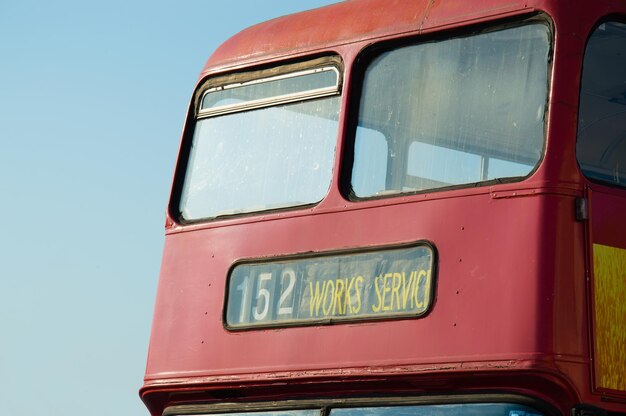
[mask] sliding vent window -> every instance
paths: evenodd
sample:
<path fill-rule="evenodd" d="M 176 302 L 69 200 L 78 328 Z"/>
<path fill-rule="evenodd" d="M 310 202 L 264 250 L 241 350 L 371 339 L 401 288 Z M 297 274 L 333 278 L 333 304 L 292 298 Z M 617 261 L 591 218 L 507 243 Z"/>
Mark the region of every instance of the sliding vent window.
<path fill-rule="evenodd" d="M 584 59 L 579 112 L 579 120 L 577 146 L 577 158 L 583 173 L 590 179 L 626 188 L 626 24 L 615 22 L 608 22 L 599 26 L 589 39 Z"/>
<path fill-rule="evenodd" d="M 295 67 L 282 67 L 223 79 L 223 83 L 209 82 L 199 102 L 196 121 L 179 208 L 183 219 L 188 221 L 314 204 L 322 200 L 330 186 L 337 133 L 340 93 L 340 73 L 336 67 L 327 63 L 310 68 L 302 65 Z"/>
<path fill-rule="evenodd" d="M 354 158 L 351 180 L 351 192 L 354 197 L 364 198 L 499 180 L 520 179 L 530 174 L 541 160 L 544 144 L 544 127 L 547 102 L 550 43 L 551 35 L 548 27 L 540 22 L 523 26 L 397 48 L 377 55 L 365 70 L 354 147 Z"/>

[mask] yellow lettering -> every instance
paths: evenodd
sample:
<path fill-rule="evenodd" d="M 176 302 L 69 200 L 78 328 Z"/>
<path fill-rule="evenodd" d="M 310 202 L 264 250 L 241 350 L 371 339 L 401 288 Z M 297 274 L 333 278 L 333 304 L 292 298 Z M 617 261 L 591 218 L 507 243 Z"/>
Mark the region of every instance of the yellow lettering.
<path fill-rule="evenodd" d="M 353 309 L 354 313 L 357 314 L 360 312 L 361 308 L 361 290 L 359 287 L 359 283 L 363 284 L 364 280 L 365 279 L 361 276 L 356 277 L 355 290 L 357 301 L 357 307 Z"/>
<path fill-rule="evenodd" d="M 393 308 L 393 301 L 395 297 L 396 301 L 397 306 L 396 310 L 400 310 L 400 296 L 399 291 L 401 286 L 402 280 L 402 275 L 399 273 L 394 273 L 393 276 L 393 280 L 390 306 L 392 310 Z"/>
<path fill-rule="evenodd" d="M 351 315 L 353 312 L 352 302 L 351 295 L 351 291 L 353 287 L 355 281 L 355 277 L 350 279 L 345 279 L 346 288 L 345 291 L 345 295 L 344 304 L 348 310 Z"/>
<path fill-rule="evenodd" d="M 325 287 L 324 300 L 322 305 L 322 309 L 325 317 L 329 315 L 334 309 L 334 298 L 335 286 L 333 280 L 329 280 L 325 282 Z M 331 302 L 326 302 L 329 298 Z M 331 286 L 332 288 L 332 295 L 331 292 Z M 328 308 L 326 307 L 328 303 Z"/>
<path fill-rule="evenodd" d="M 430 269 L 427 273 L 426 281 L 424 287 L 424 310 L 428 309 L 431 297 L 430 298 L 431 277 L 431 271 Z"/>
<path fill-rule="evenodd" d="M 387 284 L 388 280 L 393 277 L 393 273 L 386 273 L 383 278 L 384 282 L 383 286 L 382 301 L 382 310 L 385 311 L 390 311 L 392 308 L 392 306 L 385 306 L 385 302 L 386 294 L 391 291 L 391 286 L 390 288 Z"/>
<path fill-rule="evenodd" d="M 382 280 L 382 274 L 375 278 L 374 285 L 376 293 L 378 303 L 376 305 L 372 305 L 372 310 L 373 312 L 377 312 L 381 311 L 383 303 L 383 301 L 380 289 L 378 284 L 379 280 Z"/>
<path fill-rule="evenodd" d="M 416 272 L 412 272 L 409 278 L 409 281 L 407 286 L 406 277 L 406 275 L 403 271 L 402 276 L 402 284 L 403 288 L 402 295 L 402 301 L 403 309 L 405 309 L 406 311 L 407 303 L 408 299 L 410 298 L 411 290 L 412 279 L 414 279 L 414 273 Z"/>
<path fill-rule="evenodd" d="M 420 280 L 422 278 L 427 278 L 427 274 L 425 270 L 420 270 L 417 276 L 417 283 L 415 286 L 415 295 L 416 307 L 420 309 L 424 308 L 424 306 L 423 302 L 420 302 L 418 292 L 419 292 Z"/>
<path fill-rule="evenodd" d="M 313 282 L 309 282 L 310 284 L 310 297 L 311 295 L 310 304 L 310 316 L 314 316 L 313 314 L 315 311 L 315 316 L 319 316 L 319 309 L 325 294 L 326 285 L 324 284 L 321 293 L 320 290 L 320 282 L 318 281 L 315 286 L 315 291 L 313 291 Z"/>
<path fill-rule="evenodd" d="M 345 305 L 342 305 L 342 297 L 344 290 L 345 285 L 343 280 L 339 279 L 335 282 L 335 293 L 333 305 L 333 316 L 337 308 L 339 314 L 345 314 Z"/>
<path fill-rule="evenodd" d="M 419 290 L 419 280 L 417 276 L 417 271 L 413 272 L 416 273 L 415 284 L 413 287 L 412 300 L 412 307 L 418 307 L 416 306 L 419 302 L 419 298 L 418 296 Z"/>

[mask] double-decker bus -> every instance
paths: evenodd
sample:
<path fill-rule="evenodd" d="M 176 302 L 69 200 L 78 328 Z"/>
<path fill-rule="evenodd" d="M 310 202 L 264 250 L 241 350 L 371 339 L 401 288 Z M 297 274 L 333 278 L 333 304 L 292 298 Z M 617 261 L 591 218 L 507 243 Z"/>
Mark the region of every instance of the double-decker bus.
<path fill-rule="evenodd" d="M 622 0 L 351 0 L 258 24 L 232 37 L 210 56 L 190 101 L 166 221 L 166 237 L 145 378 L 140 394 L 152 416 L 210 415 L 237 416 L 626 416 L 626 3 Z"/>

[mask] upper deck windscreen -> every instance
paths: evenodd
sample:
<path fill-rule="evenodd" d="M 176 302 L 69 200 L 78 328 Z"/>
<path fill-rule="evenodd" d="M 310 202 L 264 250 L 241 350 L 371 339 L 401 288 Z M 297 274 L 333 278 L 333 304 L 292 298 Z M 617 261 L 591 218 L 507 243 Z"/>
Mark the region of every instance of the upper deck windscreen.
<path fill-rule="evenodd" d="M 544 140 L 544 124 L 547 101 L 550 40 L 549 28 L 542 22 L 495 31 L 395 48 L 373 57 L 365 71 L 354 148 L 354 162 L 351 178 L 351 193 L 360 198 L 461 185 L 497 179 L 528 176 L 541 159 Z"/>
<path fill-rule="evenodd" d="M 179 209 L 183 219 L 187 221 L 311 204 L 320 201 L 328 191 L 331 181 L 338 122 L 340 73 L 335 66 L 325 66 L 268 77 L 254 78 L 244 82 L 237 82 L 208 89 L 200 102 Z"/>
<path fill-rule="evenodd" d="M 239 411 L 227 413 L 203 413 L 193 412 L 197 415 L 206 416 L 210 414 L 214 416 L 321 416 L 325 415 L 334 416 L 544 416 L 545 413 L 525 405 L 510 403 L 486 403 L 439 404 L 386 406 L 364 407 L 340 407 L 318 408 L 283 410 L 255 411 Z M 184 405 L 166 412 L 166 416 L 188 416 Z M 202 406 L 210 410 L 210 405 Z"/>

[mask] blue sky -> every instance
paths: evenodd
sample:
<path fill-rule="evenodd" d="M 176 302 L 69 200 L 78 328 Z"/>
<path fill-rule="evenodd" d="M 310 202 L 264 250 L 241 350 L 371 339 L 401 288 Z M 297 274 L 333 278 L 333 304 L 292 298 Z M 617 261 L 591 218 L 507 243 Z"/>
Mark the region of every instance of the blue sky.
<path fill-rule="evenodd" d="M 0 216 L 3 220 L 0 236 L 0 415 L 143 415 L 148 414 L 136 393 L 142 382 L 163 240 L 164 212 L 186 107 L 203 62 L 222 41 L 247 26 L 277 16 L 336 2 L 332 0 L 258 0 L 122 1 L 94 2 L 86 1 L 0 0 Z"/>

